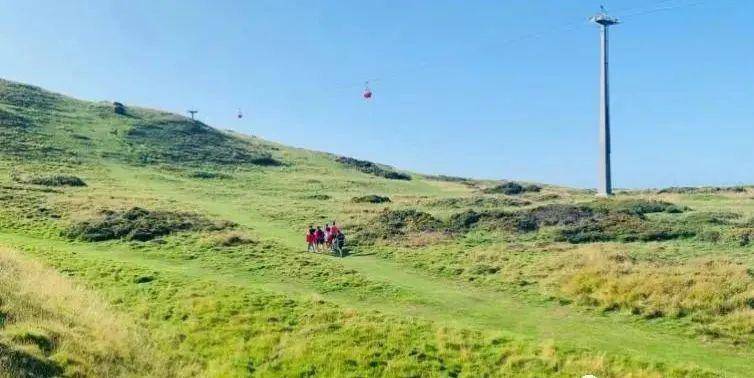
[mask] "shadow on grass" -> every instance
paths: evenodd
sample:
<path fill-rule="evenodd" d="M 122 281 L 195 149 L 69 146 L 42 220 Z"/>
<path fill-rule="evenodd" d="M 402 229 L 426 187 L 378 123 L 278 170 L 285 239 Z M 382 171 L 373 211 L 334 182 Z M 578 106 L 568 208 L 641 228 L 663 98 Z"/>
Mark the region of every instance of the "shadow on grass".
<path fill-rule="evenodd" d="M 4 372 L 8 373 L 12 376 L 21 377 L 55 377 L 59 376 L 63 373 L 63 369 L 58 365 L 53 362 L 46 359 L 35 356 L 29 353 L 12 348 L 4 344 L 0 343 L 0 369 Z"/>

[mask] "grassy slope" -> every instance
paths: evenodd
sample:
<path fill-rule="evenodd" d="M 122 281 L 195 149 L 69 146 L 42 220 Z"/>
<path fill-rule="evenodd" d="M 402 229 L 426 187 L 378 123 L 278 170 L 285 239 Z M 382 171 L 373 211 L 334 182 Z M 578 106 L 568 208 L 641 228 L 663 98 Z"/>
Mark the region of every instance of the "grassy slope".
<path fill-rule="evenodd" d="M 152 121 L 170 119 L 178 130 L 195 127 L 187 120 L 138 108 L 130 117 L 114 116 L 107 105 L 82 102 L 5 82 L 2 93 L 16 93 L 16 97 L 0 96 L 0 108 L 24 120 L 24 135 L 14 126 L 3 129 L 3 138 L 19 138 L 5 146 L 0 171 L 25 174 L 66 173 L 82 177 L 90 186 L 45 192 L 34 186 L 15 184 L 6 173 L 0 179 L 4 209 L 0 218 L 0 245 L 11 246 L 76 278 L 107 300 L 119 316 L 130 317 L 148 330 L 154 347 L 169 371 L 216 376 L 257 374 L 262 375 L 484 375 L 571 376 L 590 373 L 606 376 L 702 375 L 694 366 L 714 374 L 748 376 L 753 355 L 749 341 L 733 345 L 726 339 L 703 338 L 689 318 L 644 319 L 621 311 L 599 312 L 592 301 L 578 302 L 580 292 L 570 293 L 564 283 L 581 272 L 579 266 L 565 264 L 598 248 L 606 253 L 625 252 L 656 265 L 683 264 L 698 257 L 732 259 L 751 267 L 750 247 L 690 240 L 653 243 L 602 243 L 589 246 L 574 246 L 546 241 L 542 235 L 517 237 L 506 233 L 478 231 L 456 239 L 412 240 L 412 246 L 389 244 L 361 248 L 358 255 L 342 260 L 301 253 L 302 227 L 336 218 L 347 225 L 362 223 L 386 205 L 352 204 L 349 198 L 367 194 L 387 195 L 392 199 L 391 208 L 420 208 L 445 217 L 457 210 L 429 205 L 432 199 L 476 196 L 476 189 L 460 183 L 428 180 L 394 181 L 369 176 L 335 164 L 332 156 L 229 135 L 231 145 L 212 166 L 183 165 L 159 153 L 164 144 L 149 145 L 150 139 L 129 140 L 129 130 Z M 94 215 L 99 210 L 136 206 L 167 210 L 188 210 L 239 223 L 239 232 L 257 241 L 251 245 L 226 248 L 212 245 L 210 234 L 179 234 L 165 238 L 163 243 L 73 242 L 58 236 L 67 223 Z M 663 195 L 665 199 L 688 205 L 698 212 L 728 210 L 751 216 L 754 210 L 749 193 L 711 195 Z M 236 148 L 248 148 L 250 156 L 271 156 L 287 164 L 278 168 L 226 161 Z M 588 201 L 589 194 L 549 188 L 544 191 L 561 196 L 553 201 L 530 195 L 535 203 Z M 224 172 L 229 179 L 191 179 L 197 169 Z M 477 273 L 480 264 L 498 266 L 496 273 Z M 306 200 L 315 194 L 328 194 L 329 200 Z M 18 94 L 43 101 L 18 102 Z M 87 366 L 109 365 L 109 361 L 88 361 Z M 49 209 L 61 218 L 53 218 L 39 208 Z M 747 329 L 736 332 L 745 341 Z M 197 144 L 192 138 L 183 149 Z M 64 360 L 58 366 L 71 368 Z"/>

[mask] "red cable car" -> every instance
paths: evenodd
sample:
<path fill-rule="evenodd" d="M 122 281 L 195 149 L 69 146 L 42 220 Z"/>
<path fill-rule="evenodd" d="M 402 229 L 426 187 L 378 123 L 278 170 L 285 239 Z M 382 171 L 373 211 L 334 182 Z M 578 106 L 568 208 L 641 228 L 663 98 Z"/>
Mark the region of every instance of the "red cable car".
<path fill-rule="evenodd" d="M 369 87 L 368 82 L 365 82 L 365 88 L 363 93 L 363 97 L 365 100 L 369 100 L 372 98 L 373 94 Z"/>

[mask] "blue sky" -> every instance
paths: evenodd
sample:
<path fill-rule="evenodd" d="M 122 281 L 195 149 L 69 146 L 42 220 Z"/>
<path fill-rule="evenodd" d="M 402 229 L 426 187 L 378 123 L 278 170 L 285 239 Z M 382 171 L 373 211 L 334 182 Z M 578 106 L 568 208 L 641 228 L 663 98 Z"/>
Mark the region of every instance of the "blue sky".
<path fill-rule="evenodd" d="M 470 1 L 51 1 L 0 1 L 0 76 L 90 100 L 111 100 L 180 112 L 195 106 L 201 119 L 215 127 L 232 129 L 288 144 L 373 160 L 416 171 L 485 178 L 510 178 L 594 188 L 596 182 L 598 99 L 598 30 L 585 21 L 603 3 L 625 22 L 611 32 L 614 184 L 618 187 L 649 187 L 754 183 L 754 23 L 754 2 L 727 0 L 703 1 L 691 0 L 581 1 L 552 0 Z M 374 100 L 366 104 L 359 95 L 366 79 L 373 79 Z M 629 17 L 633 12 L 678 5 L 677 9 Z M 238 107 L 245 112 L 242 121 L 235 118 Z"/>

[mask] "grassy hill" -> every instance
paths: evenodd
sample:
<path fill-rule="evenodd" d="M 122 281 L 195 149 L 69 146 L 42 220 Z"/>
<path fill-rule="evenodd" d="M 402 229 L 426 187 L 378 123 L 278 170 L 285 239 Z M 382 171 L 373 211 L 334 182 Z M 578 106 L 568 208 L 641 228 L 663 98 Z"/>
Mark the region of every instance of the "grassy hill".
<path fill-rule="evenodd" d="M 591 192 L 550 186 L 420 175 L 369 162 L 283 146 L 256 138 L 218 130 L 178 115 L 126 105 L 82 101 L 4 80 L 0 84 L 0 373 L 10 376 L 460 376 L 665 377 L 752 376 L 754 352 L 754 190 L 750 188 L 679 188 L 622 192 L 610 200 L 596 200 Z M 305 253 L 304 228 L 336 220 L 347 233 L 347 257 Z"/>

